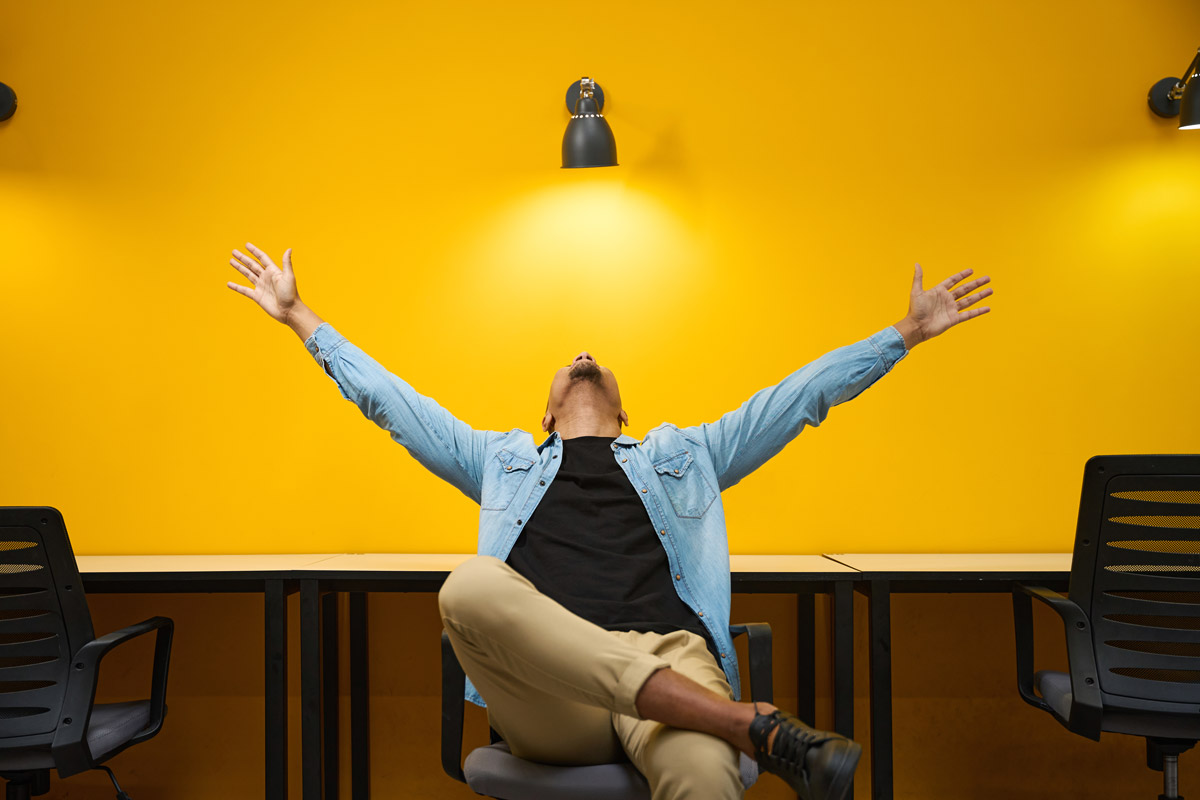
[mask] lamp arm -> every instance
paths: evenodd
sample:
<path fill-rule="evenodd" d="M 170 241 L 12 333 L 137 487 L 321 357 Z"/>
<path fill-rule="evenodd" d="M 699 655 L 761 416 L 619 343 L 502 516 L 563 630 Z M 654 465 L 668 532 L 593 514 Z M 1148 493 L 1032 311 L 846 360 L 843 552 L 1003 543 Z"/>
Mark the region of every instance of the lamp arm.
<path fill-rule="evenodd" d="M 1182 98 L 1186 85 L 1197 73 L 1200 68 L 1200 49 L 1195 56 L 1185 72 L 1183 78 L 1178 81 L 1175 87 L 1170 90 L 1169 97 L 1172 100 L 1178 100 Z"/>

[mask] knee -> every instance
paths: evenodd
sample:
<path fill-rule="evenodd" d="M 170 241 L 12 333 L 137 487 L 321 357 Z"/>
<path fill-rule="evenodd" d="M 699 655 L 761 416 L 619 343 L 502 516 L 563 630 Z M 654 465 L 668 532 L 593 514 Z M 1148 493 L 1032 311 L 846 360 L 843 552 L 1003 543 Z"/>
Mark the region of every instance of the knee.
<path fill-rule="evenodd" d="M 689 731 L 686 736 L 662 749 L 659 754 L 660 764 L 651 782 L 654 800 L 680 800 L 699 797 L 714 798 L 742 798 L 744 793 L 740 769 L 740 759 L 738 751 L 723 740 L 704 734 Z"/>
<path fill-rule="evenodd" d="M 459 622 L 464 622 L 481 610 L 495 603 L 497 581 L 501 579 L 507 567 L 501 560 L 488 556 L 477 556 L 460 565 L 450 573 L 438 594 L 439 609 L 443 621 L 449 618 Z"/>

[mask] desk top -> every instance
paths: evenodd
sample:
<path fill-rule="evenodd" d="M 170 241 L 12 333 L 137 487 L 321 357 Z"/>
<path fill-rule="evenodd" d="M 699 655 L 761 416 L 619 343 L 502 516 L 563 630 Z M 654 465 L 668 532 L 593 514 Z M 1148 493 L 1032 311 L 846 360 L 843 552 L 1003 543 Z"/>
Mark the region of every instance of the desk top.
<path fill-rule="evenodd" d="M 93 555 L 75 557 L 81 574 L 108 573 L 202 573 L 246 572 L 250 573 L 290 571 L 303 568 L 333 558 L 337 554 L 248 554 L 244 555 L 213 554 L 209 555 Z"/>
<path fill-rule="evenodd" d="M 229 572 L 265 573 L 270 572 L 449 572 L 474 554 L 359 553 L 353 554 L 141 555 L 103 555 L 77 556 L 80 573 L 165 573 L 169 574 Z M 821 555 L 732 555 L 731 570 L 736 573 L 854 573 L 853 568 Z"/>
<path fill-rule="evenodd" d="M 1072 553 L 1010 553 L 956 554 L 937 553 L 925 554 L 873 554 L 827 554 L 827 557 L 860 572 L 881 573 L 949 573 L 1009 573 L 1070 572 Z"/>
<path fill-rule="evenodd" d="M 302 580 L 341 581 L 349 591 L 357 582 L 366 591 L 406 583 L 401 590 L 434 591 L 447 574 L 474 554 L 365 553 L 361 554 L 165 555 L 98 555 L 77 557 L 78 567 L 90 590 L 121 591 L 262 591 L 263 580 Z M 1070 553 L 1012 554 L 931 554 L 736 555 L 730 556 L 734 591 L 785 591 L 789 585 L 865 578 L 903 583 L 912 592 L 923 586 L 943 586 L 958 582 L 990 583 L 1018 580 L 1064 581 L 1070 572 Z"/>
<path fill-rule="evenodd" d="M 1072 555 L 1068 553 L 1010 553 L 954 554 L 933 553 L 929 554 L 832 554 L 828 557 L 859 571 L 858 578 L 862 582 L 885 581 L 890 592 L 1010 592 L 1014 583 L 1036 583 L 1059 589 L 1065 589 L 1069 580 Z"/>

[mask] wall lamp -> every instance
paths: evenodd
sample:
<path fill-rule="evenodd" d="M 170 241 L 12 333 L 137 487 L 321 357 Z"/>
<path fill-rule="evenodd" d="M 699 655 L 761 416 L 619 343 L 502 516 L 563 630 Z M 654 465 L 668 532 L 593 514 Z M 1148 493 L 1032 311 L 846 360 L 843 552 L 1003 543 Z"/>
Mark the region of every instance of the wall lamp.
<path fill-rule="evenodd" d="M 604 101 L 602 88 L 587 76 L 569 87 L 566 96 L 566 105 L 572 116 L 563 138 L 562 149 L 562 168 L 605 167 L 618 165 L 615 138 L 608 124 L 601 113 Z"/>
<path fill-rule="evenodd" d="M 1200 128 L 1200 88 L 1197 73 L 1200 68 L 1200 50 L 1186 70 L 1184 79 L 1165 78 L 1154 84 L 1149 93 L 1148 100 L 1151 110 L 1160 117 L 1170 117 L 1179 116 L 1179 129 L 1183 130 Z"/>
<path fill-rule="evenodd" d="M 17 98 L 15 93 L 7 84 L 0 83 L 0 121 L 6 120 L 12 116 L 15 112 L 17 104 Z"/>

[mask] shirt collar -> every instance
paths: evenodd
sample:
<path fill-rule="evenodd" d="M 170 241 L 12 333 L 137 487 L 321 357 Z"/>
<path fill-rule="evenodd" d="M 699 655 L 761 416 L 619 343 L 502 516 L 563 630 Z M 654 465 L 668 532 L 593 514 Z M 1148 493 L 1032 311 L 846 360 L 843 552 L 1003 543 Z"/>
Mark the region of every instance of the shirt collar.
<path fill-rule="evenodd" d="M 537 448 L 539 453 L 548 446 L 555 445 L 561 441 L 560 434 L 556 431 L 548 436 Z M 614 444 L 625 446 L 633 446 L 641 443 L 640 441 L 625 434 L 622 434 L 614 439 Z"/>

